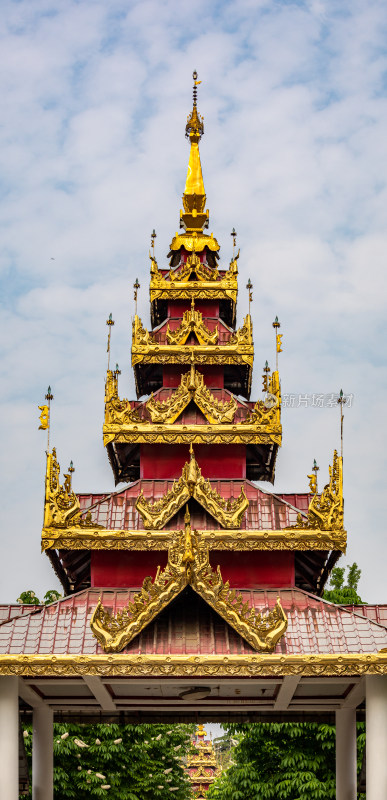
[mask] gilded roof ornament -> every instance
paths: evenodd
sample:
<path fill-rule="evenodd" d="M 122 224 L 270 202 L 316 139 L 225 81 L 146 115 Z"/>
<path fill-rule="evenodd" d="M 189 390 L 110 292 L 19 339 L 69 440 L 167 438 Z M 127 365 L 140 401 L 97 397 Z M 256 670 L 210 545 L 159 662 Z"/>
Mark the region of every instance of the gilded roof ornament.
<path fill-rule="evenodd" d="M 163 497 L 154 502 L 145 498 L 142 492 L 137 499 L 136 507 L 142 518 L 145 529 L 159 529 L 165 526 L 168 522 L 192 496 L 212 516 L 226 529 L 238 528 L 249 504 L 242 485 L 240 495 L 235 499 L 225 500 L 212 488 L 210 482 L 203 477 L 199 466 L 195 458 L 192 445 L 190 445 L 190 461 L 185 463 L 179 481 L 174 481 L 171 490 Z"/>
<path fill-rule="evenodd" d="M 184 230 L 191 233 L 202 232 L 204 227 L 208 227 L 209 213 L 205 210 L 206 196 L 204 186 L 199 149 L 199 142 L 204 132 L 204 128 L 203 117 L 200 116 L 197 109 L 197 86 L 199 82 L 196 79 L 198 74 L 194 71 L 193 104 L 193 108 L 187 119 L 186 130 L 186 137 L 189 138 L 191 146 L 186 181 L 183 197 L 183 203 L 184 211 L 181 211 L 180 218 L 180 223 Z"/>
<path fill-rule="evenodd" d="M 75 470 L 71 461 L 69 471 L 64 476 L 64 481 L 63 486 L 60 482 L 60 466 L 57 460 L 55 447 L 51 453 L 47 451 L 47 462 L 45 484 L 45 498 L 43 531 L 52 528 L 65 528 L 69 526 L 100 528 L 101 526 L 95 524 L 91 521 L 90 514 L 86 512 L 81 512 L 78 497 L 72 489 L 72 474 Z"/>
<path fill-rule="evenodd" d="M 329 482 L 325 485 L 321 494 L 317 494 L 317 473 L 308 476 L 310 479 L 310 487 L 313 495 L 308 509 L 306 518 L 299 514 L 297 520 L 297 524 L 291 527 L 313 529 L 324 531 L 344 531 L 344 523 L 343 514 L 344 510 L 343 487 L 343 460 L 336 450 L 334 452 L 332 466 L 329 466 Z M 313 479 L 316 477 L 316 485 Z"/>
<path fill-rule="evenodd" d="M 158 566 L 155 578 L 146 577 L 140 591 L 134 595 L 128 606 L 114 616 L 104 609 L 100 599 L 93 613 L 90 624 L 93 633 L 106 652 L 120 652 L 138 634 L 189 585 L 201 597 L 257 651 L 270 652 L 285 632 L 287 627 L 287 618 L 279 600 L 271 611 L 263 615 L 250 605 L 237 590 L 231 589 L 228 582 L 224 583 L 219 566 L 215 572 L 209 562 L 208 548 L 200 535 L 191 529 L 189 512 L 187 507 L 185 517 L 185 528 L 173 538 L 168 551 L 168 562 L 164 571 Z"/>

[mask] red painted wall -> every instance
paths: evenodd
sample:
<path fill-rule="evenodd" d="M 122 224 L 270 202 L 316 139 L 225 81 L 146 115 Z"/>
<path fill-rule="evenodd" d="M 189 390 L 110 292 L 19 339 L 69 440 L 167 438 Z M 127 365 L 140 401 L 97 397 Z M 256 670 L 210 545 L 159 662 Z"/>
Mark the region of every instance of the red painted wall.
<path fill-rule="evenodd" d="M 198 371 L 204 376 L 205 384 L 210 388 L 224 388 L 224 369 L 222 366 L 210 365 L 208 366 L 201 366 Z M 180 385 L 181 375 L 189 370 L 189 364 L 185 365 L 167 365 L 163 367 L 163 387 L 176 387 Z"/>
<path fill-rule="evenodd" d="M 246 456 L 245 445 L 198 445 L 194 446 L 195 457 L 205 478 L 216 479 L 232 479 L 237 480 L 246 478 Z M 172 479 L 180 477 L 185 462 L 189 460 L 189 445 L 145 445 L 140 445 L 140 477 L 144 479 Z"/>
<path fill-rule="evenodd" d="M 203 315 L 203 318 L 207 317 L 219 317 L 219 302 L 201 301 L 195 301 L 195 309 Z M 168 317 L 182 317 L 184 312 L 191 309 L 191 303 L 189 300 L 175 301 L 175 300 L 168 303 Z"/>
<path fill-rule="evenodd" d="M 290 552 L 276 552 L 258 551 L 248 552 L 210 551 L 210 564 L 215 569 L 220 565 L 223 581 L 229 581 L 231 588 L 278 588 L 291 587 L 295 585 L 295 577 L 294 554 Z"/>
<path fill-rule="evenodd" d="M 223 580 L 229 582 L 232 588 L 248 589 L 261 588 L 281 588 L 294 586 L 294 554 L 289 552 L 242 552 L 210 551 L 210 562 L 214 570 L 219 565 L 221 569 Z M 150 576 L 155 577 L 159 565 L 163 570 L 167 563 L 167 551 L 132 552 L 112 551 L 91 551 L 91 586 L 126 588 L 136 588 L 141 586 L 145 577 Z"/>
<path fill-rule="evenodd" d="M 141 587 L 145 577 L 150 576 L 155 577 L 159 564 L 163 570 L 166 566 L 168 557 L 167 551 L 132 552 L 118 551 L 98 551 L 91 551 L 91 586 L 108 587 L 121 587 L 125 588 L 136 587 Z"/>

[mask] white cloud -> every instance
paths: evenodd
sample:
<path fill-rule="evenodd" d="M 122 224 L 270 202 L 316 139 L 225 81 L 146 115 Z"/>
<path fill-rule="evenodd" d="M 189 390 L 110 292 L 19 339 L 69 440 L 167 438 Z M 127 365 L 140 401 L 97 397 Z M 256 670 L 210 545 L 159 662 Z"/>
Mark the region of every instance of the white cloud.
<path fill-rule="evenodd" d="M 101 440 L 103 381 L 106 364 L 106 317 L 114 312 L 113 359 L 120 362 L 122 394 L 133 397 L 134 387 L 129 367 L 132 284 L 137 274 L 141 280 L 140 311 L 147 323 L 149 234 L 156 227 L 156 248 L 160 264 L 177 227 L 188 154 L 183 130 L 190 103 L 192 68 L 202 77 L 199 105 L 207 126 L 201 149 L 211 228 L 221 242 L 224 261 L 231 255 L 230 228 L 237 228 L 240 257 L 240 317 L 248 310 L 244 286 L 250 275 L 254 283 L 254 319 L 256 343 L 255 391 L 259 391 L 261 366 L 273 353 L 272 319 L 278 313 L 285 333 L 281 368 L 284 392 L 304 393 L 346 391 L 355 393 L 354 406 L 345 413 L 346 517 L 349 536 L 349 560 L 357 560 L 363 570 L 362 591 L 366 599 L 384 601 L 384 509 L 381 479 L 385 469 L 383 406 L 385 383 L 383 340 L 386 296 L 385 261 L 386 246 L 385 221 L 387 169 L 385 157 L 386 103 L 386 8 L 377 1 L 262 2 L 217 3 L 160 2 L 50 2 L 43 0 L 4 1 L 1 26 L 2 66 L 0 73 L 2 124 L 0 131 L 0 267 L 2 279 L 2 453 L 2 599 L 12 600 L 27 586 L 42 594 L 55 581 L 38 548 L 42 511 L 44 433 L 37 432 L 37 407 L 49 382 L 54 388 L 53 434 L 63 468 L 72 457 L 76 465 L 75 486 L 80 490 L 112 489 L 112 480 Z M 338 410 L 298 409 L 284 410 L 284 446 L 278 462 L 278 489 L 302 491 L 314 456 L 324 475 L 338 438 Z"/>

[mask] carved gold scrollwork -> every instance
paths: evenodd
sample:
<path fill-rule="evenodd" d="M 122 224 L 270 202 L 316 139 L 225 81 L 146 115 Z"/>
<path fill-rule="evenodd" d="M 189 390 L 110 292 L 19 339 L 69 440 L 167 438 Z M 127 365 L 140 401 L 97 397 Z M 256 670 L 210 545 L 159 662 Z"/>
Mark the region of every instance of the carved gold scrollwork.
<path fill-rule="evenodd" d="M 170 282 L 177 281 L 188 281 L 193 273 L 199 281 L 215 281 L 219 279 L 219 274 L 217 268 L 213 269 L 201 261 L 194 251 L 192 254 L 188 256 L 187 260 L 183 266 L 176 270 L 170 270 L 169 275 Z"/>
<path fill-rule="evenodd" d="M 141 319 L 136 314 L 133 321 L 132 325 L 133 335 L 133 341 L 136 345 L 147 346 L 155 343 L 155 341 L 152 333 L 147 330 L 143 327 Z"/>
<path fill-rule="evenodd" d="M 233 397 L 226 403 L 216 400 L 205 384 L 203 375 L 195 370 L 192 364 L 190 371 L 182 375 L 180 385 L 170 398 L 164 401 L 157 401 L 152 395 L 146 406 L 153 422 L 166 424 L 174 422 L 192 399 L 205 416 L 210 424 L 229 423 L 233 421 L 237 407 L 237 401 Z"/>
<path fill-rule="evenodd" d="M 119 424 L 123 425 L 134 422 L 138 423 L 142 421 L 137 409 L 132 409 L 129 401 L 125 398 L 121 400 L 118 395 L 118 376 L 110 370 L 108 370 L 105 386 L 105 425 L 115 424 Z"/>
<path fill-rule="evenodd" d="M 114 616 L 105 610 L 100 599 L 93 613 L 90 624 L 93 633 L 106 652 L 119 652 L 139 633 L 188 585 L 199 595 L 256 650 L 270 653 L 287 629 L 287 618 L 278 599 L 275 608 L 264 616 L 251 606 L 235 589 L 230 590 L 229 582 L 224 583 L 219 566 L 215 572 L 209 562 L 208 548 L 199 534 L 191 529 L 188 507 L 185 516 L 185 529 L 173 538 L 168 551 L 168 565 L 162 572 L 159 566 L 154 580 L 150 577 L 145 578 L 140 592 L 135 595 L 127 607 Z"/>
<path fill-rule="evenodd" d="M 344 509 L 343 490 L 342 459 L 335 449 L 334 453 L 332 466 L 329 466 L 329 473 L 330 479 L 328 484 L 326 484 L 321 494 L 314 493 L 309 506 L 306 520 L 300 513 L 297 519 L 297 523 L 293 528 L 304 529 L 317 529 L 323 531 L 343 531 L 344 524 L 343 513 Z"/>
<path fill-rule="evenodd" d="M 72 526 L 99 528 L 100 526 L 95 524 L 91 521 L 90 514 L 84 512 L 86 516 L 81 516 L 80 505 L 77 495 L 72 491 L 71 480 L 71 472 L 64 475 L 64 482 L 63 487 L 60 483 L 60 466 L 56 457 L 56 450 L 54 447 L 51 453 L 47 452 L 47 463 L 45 483 L 45 497 L 43 530 L 51 528 L 65 528 L 71 525 Z"/>
<path fill-rule="evenodd" d="M 281 393 L 279 375 L 277 371 L 272 373 L 265 399 L 257 401 L 252 411 L 241 424 L 252 424 L 270 426 L 280 426 L 281 422 Z"/>
<path fill-rule="evenodd" d="M 238 528 L 242 518 L 249 504 L 242 486 L 239 498 L 226 500 L 213 490 L 209 481 L 204 478 L 193 454 L 192 444 L 190 450 L 190 461 L 185 463 L 180 479 L 174 482 L 171 490 L 162 498 L 154 503 L 144 497 L 142 491 L 137 499 L 136 507 L 143 519 L 145 529 L 155 528 L 160 530 L 173 517 L 190 497 L 194 498 L 225 528 Z"/>
<path fill-rule="evenodd" d="M 194 333 L 198 341 L 202 345 L 215 345 L 219 337 L 219 333 L 217 327 L 212 333 L 203 322 L 202 314 L 194 309 L 194 301 L 192 298 L 192 306 L 190 310 L 184 312 L 182 321 L 178 329 L 171 331 L 168 323 L 166 334 L 168 344 L 184 344 L 191 333 Z"/>

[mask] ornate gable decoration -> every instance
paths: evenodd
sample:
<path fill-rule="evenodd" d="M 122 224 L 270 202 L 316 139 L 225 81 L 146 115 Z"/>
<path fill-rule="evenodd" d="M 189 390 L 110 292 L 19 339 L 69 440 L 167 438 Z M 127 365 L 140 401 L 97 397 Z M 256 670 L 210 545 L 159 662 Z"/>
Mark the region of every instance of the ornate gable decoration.
<path fill-rule="evenodd" d="M 198 266 L 195 259 L 199 258 L 193 253 L 186 259 L 190 270 L 188 275 L 188 268 L 180 274 L 180 272 L 169 271 L 165 276 L 159 268 L 155 258 L 151 256 L 150 299 L 152 304 L 155 300 L 182 299 L 193 299 L 228 299 L 236 303 L 238 291 L 237 277 L 238 273 L 237 257 L 232 260 L 227 271 L 221 276 L 217 270 L 212 270 L 204 265 Z M 189 280 L 193 272 L 198 280 Z"/>
<path fill-rule="evenodd" d="M 219 335 L 218 327 L 212 333 L 203 322 L 202 315 L 200 312 L 195 310 L 194 303 L 194 298 L 192 298 L 191 305 L 191 310 L 184 312 L 182 321 L 179 327 L 175 330 L 171 331 L 168 323 L 166 335 L 168 345 L 177 345 L 184 344 L 191 333 L 194 333 L 200 345 L 216 345 L 218 341 Z"/>
<path fill-rule="evenodd" d="M 234 500 L 225 500 L 212 488 L 209 480 L 204 479 L 194 456 L 192 444 L 190 450 L 190 461 L 185 463 L 182 472 L 181 478 L 173 483 L 172 489 L 161 499 L 153 503 L 145 498 L 142 491 L 136 502 L 136 507 L 143 519 L 145 529 L 159 529 L 165 526 L 169 521 L 192 496 L 225 528 L 239 528 L 241 520 L 249 504 L 242 485 L 240 496 Z"/>
<path fill-rule="evenodd" d="M 90 624 L 93 633 L 106 652 L 120 652 L 188 585 L 201 597 L 256 650 L 270 653 L 287 629 L 287 618 L 278 599 L 275 608 L 264 616 L 249 604 L 235 589 L 231 590 L 228 582 L 224 583 L 219 566 L 215 572 L 209 562 L 208 548 L 199 534 L 191 530 L 189 513 L 187 508 L 185 518 L 185 530 L 175 535 L 169 547 L 167 568 L 161 571 L 159 566 L 154 580 L 150 577 L 145 578 L 140 592 L 135 595 L 127 607 L 114 616 L 105 610 L 100 600 L 93 613 Z"/>
<path fill-rule="evenodd" d="M 323 531 L 344 531 L 343 470 L 342 459 L 335 449 L 334 453 L 332 466 L 329 466 L 329 474 L 330 478 L 329 483 L 325 485 L 321 494 L 318 494 L 316 484 L 312 499 L 309 506 L 306 519 L 299 514 L 297 520 L 297 524 L 292 528 L 313 529 L 317 529 Z"/>
<path fill-rule="evenodd" d="M 81 512 L 78 496 L 72 491 L 71 479 L 72 467 L 70 468 L 68 473 L 64 475 L 64 484 L 60 485 L 60 466 L 56 457 L 56 450 L 54 447 L 51 453 L 47 452 L 47 463 L 45 483 L 45 494 L 44 517 L 43 529 L 56 528 L 65 528 L 70 525 L 75 526 L 91 528 L 99 528 L 102 526 L 97 525 L 91 521 L 90 513 L 85 512 Z M 86 513 L 86 516 L 81 516 L 82 513 Z"/>
<path fill-rule="evenodd" d="M 165 424 L 174 422 L 192 400 L 196 403 L 210 424 L 229 423 L 233 421 L 237 407 L 237 402 L 233 396 L 228 403 L 219 402 L 205 385 L 203 375 L 195 370 L 192 363 L 190 371 L 182 375 L 179 388 L 166 401 L 157 401 L 152 395 L 146 406 L 153 423 Z"/>

